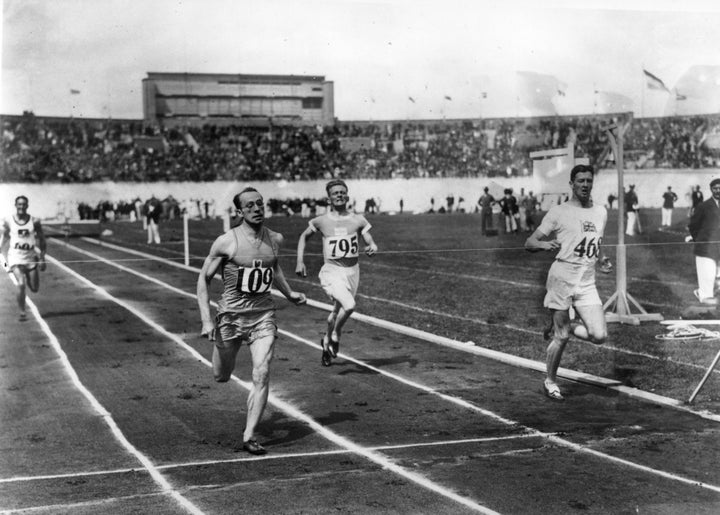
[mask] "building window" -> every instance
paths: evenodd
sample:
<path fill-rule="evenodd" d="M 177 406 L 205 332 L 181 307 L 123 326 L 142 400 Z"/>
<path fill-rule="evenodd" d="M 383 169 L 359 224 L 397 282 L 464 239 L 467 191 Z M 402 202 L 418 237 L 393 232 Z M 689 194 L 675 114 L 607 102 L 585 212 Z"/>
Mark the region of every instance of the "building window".
<path fill-rule="evenodd" d="M 322 109 L 323 99 L 320 97 L 308 97 L 302 99 L 302 109 Z"/>

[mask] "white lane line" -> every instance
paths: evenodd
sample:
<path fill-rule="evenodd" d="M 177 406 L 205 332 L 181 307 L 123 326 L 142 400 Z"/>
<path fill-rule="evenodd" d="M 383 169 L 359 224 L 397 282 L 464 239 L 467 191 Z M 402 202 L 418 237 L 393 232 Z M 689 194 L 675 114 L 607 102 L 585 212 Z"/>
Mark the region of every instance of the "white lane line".
<path fill-rule="evenodd" d="M 401 334 L 408 335 L 422 340 L 474 354 L 514 366 L 540 371 L 546 370 L 544 363 L 497 351 L 455 340 L 355 312 L 350 318 Z M 682 401 L 629 387 L 620 385 L 618 381 L 559 367 L 558 376 L 566 379 L 605 387 L 631 397 L 668 407 L 712 421 L 720 422 L 720 415 L 704 410 L 698 410 L 686 405 Z M 87 242 L 152 260 L 199 274 L 200 269 L 171 261 L 159 257 L 90 238 L 82 237 Z M 677 361 L 619 348 L 605 344 L 600 349 L 621 352 L 629 355 L 640 356 L 662 362 L 668 362 L 704 370 L 704 367 L 691 363 Z M 384 302 L 393 303 L 406 308 L 424 312 L 430 312 L 424 308 L 384 299 L 358 294 L 362 297 Z M 307 305 L 328 311 L 332 310 L 332 305 L 309 299 Z M 538 336 L 539 333 L 514 326 L 491 324 L 495 327 L 501 327 Z M 437 313 L 438 316 L 453 317 L 445 313 Z M 317 286 L 312 282 L 299 280 L 301 282 Z M 480 324 L 490 326 L 487 322 L 475 321 Z M 274 295 L 282 296 L 277 290 L 273 290 Z M 580 343 L 591 344 L 580 339 Z M 73 248 L 83 252 L 78 247 Z M 714 373 L 720 373 L 719 369 Z"/>
<path fill-rule="evenodd" d="M 416 484 L 478 512 L 489 514 L 497 513 L 471 499 L 462 496 L 417 473 L 401 467 L 385 456 L 361 446 L 350 440 L 332 431 L 292 405 L 271 393 L 268 402 L 288 415 L 303 422 L 331 442 L 339 446 L 347 449 Z M 174 342 L 188 352 L 196 359 L 212 369 L 212 363 L 176 335 L 170 332 L 140 311 L 121 299 L 115 297 L 107 291 L 71 269 L 63 265 L 53 258 L 49 258 L 62 269 L 93 289 L 102 296 L 121 306 L 158 332 Z M 121 265 L 117 265 L 102 257 L 96 256 L 99 261 L 149 280 L 160 285 L 164 285 L 174 291 L 195 299 L 195 295 L 184 292 L 170 285 L 136 272 Z M 241 380 L 233 374 L 232 379 L 248 391 L 252 388 L 252 384 Z M 88 256 L 93 254 L 68 244 L 66 245 Z"/>
<path fill-rule="evenodd" d="M 141 463 L 143 467 L 160 487 L 165 494 L 169 495 L 181 506 L 190 513 L 201 515 L 204 513 L 190 501 L 177 492 L 158 470 L 149 458 L 142 453 L 130 443 L 117 425 L 112 416 L 89 390 L 84 386 L 58 340 L 31 299 L 27 298 L 26 303 L 42 330 L 46 334 L 51 346 L 59 356 L 60 360 L 73 384 L 85 397 L 107 425 L 119 443 Z M 47 260 L 66 270 L 67 272 L 79 277 L 75 272 L 61 264 L 51 256 L 46 256 Z M 14 276 L 10 277 L 15 281 Z"/>
<path fill-rule="evenodd" d="M 34 513 L 72 513 L 77 511 L 84 513 L 125 513 L 125 510 L 120 510 L 118 506 L 112 506 L 116 503 L 126 502 L 136 500 L 149 499 L 165 495 L 160 493 L 149 493 L 106 498 L 88 501 L 63 504 L 58 504 L 46 505 L 4 510 L 0 511 L 0 515 L 4 515 Z M 97 508 L 91 512 L 86 510 L 88 508 Z"/>
<path fill-rule="evenodd" d="M 720 486 L 705 483 L 610 455 L 553 435 L 549 435 L 538 430 L 524 425 L 478 406 L 468 401 L 445 394 L 437 390 L 395 374 L 385 371 L 341 353 L 342 358 L 401 383 L 439 397 L 444 400 L 479 413 L 501 423 L 524 431 L 526 435 L 544 437 L 557 444 L 579 452 L 583 452 L 605 460 L 621 464 L 628 467 L 686 484 L 697 486 L 720 493 Z M 363 448 L 336 434 L 326 428 L 292 407 L 288 403 L 289 414 L 297 412 L 296 418 L 305 421 L 318 432 L 330 440 L 336 438 L 347 443 L 350 449 L 367 452 L 367 448 Z M 173 286 L 130 269 L 98 256 L 101 261 L 107 264 L 143 278 L 147 277 L 155 283 L 182 294 L 194 298 L 194 295 L 177 289 Z M 136 312 L 138 316 L 163 332 L 169 335 L 182 346 L 188 349 L 202 360 L 206 361 L 197 351 L 175 336 L 168 332 L 163 328 L 140 313 Z M 279 329 L 279 333 L 314 348 L 319 349 L 320 345 L 298 335 Z M 73 246 L 77 251 L 89 255 L 93 254 Z M 248 387 L 233 375 L 233 379 Z M 114 299 L 115 302 L 122 303 L 121 299 Z"/>
<path fill-rule="evenodd" d="M 202 466 L 221 465 L 254 461 L 298 459 L 302 458 L 352 454 L 352 450 L 344 449 L 294 453 L 273 453 L 260 456 L 244 456 L 240 458 L 193 461 L 189 462 L 170 463 L 156 466 L 158 470 L 172 470 Z M 427 447 L 434 447 L 488 443 L 526 439 L 538 438 L 538 435 L 523 434 L 505 436 L 446 440 L 438 440 L 430 442 L 425 442 L 391 445 L 365 447 L 373 451 L 386 451 Z M 30 476 L 19 476 L 0 479 L 0 484 L 29 482 L 47 480 L 66 479 L 124 474 L 139 471 L 134 468 L 122 468 L 100 471 L 79 471 L 74 473 L 54 474 Z M 532 450 L 537 448 L 532 447 L 520 450 Z"/>

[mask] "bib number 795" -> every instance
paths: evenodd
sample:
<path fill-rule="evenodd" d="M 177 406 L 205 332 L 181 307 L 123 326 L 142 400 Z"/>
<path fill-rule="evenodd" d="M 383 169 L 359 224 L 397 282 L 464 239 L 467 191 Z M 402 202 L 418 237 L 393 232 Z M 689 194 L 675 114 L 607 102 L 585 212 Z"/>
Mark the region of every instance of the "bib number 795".
<path fill-rule="evenodd" d="M 331 259 L 347 257 L 357 257 L 358 253 L 358 238 L 356 234 L 345 238 L 341 237 L 329 238 L 327 243 Z"/>
<path fill-rule="evenodd" d="M 576 246 L 573 250 L 575 254 L 579 257 L 585 257 L 590 258 L 597 257 L 599 253 L 599 247 L 602 241 L 602 238 L 597 238 L 593 237 L 589 239 L 585 236 Z"/>

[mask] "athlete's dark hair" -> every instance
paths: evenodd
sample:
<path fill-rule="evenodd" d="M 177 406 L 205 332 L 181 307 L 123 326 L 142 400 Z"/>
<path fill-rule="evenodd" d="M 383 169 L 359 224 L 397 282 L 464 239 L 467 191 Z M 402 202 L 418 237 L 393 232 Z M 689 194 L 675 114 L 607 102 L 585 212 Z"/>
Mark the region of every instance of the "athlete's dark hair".
<path fill-rule="evenodd" d="M 251 187 L 246 187 L 241 191 L 233 197 L 232 201 L 236 209 L 241 209 L 241 207 L 240 198 L 242 194 L 250 192 L 254 192 L 259 193 L 255 188 Z"/>
<path fill-rule="evenodd" d="M 27 197 L 23 195 L 21 195 L 15 198 L 15 202 L 16 204 L 18 200 L 23 199 L 24 199 L 26 203 L 29 203 L 29 201 Z"/>
<path fill-rule="evenodd" d="M 571 171 L 570 177 L 571 183 L 575 178 L 575 176 L 579 173 L 585 172 L 589 172 L 594 175 L 595 173 L 594 169 L 593 167 L 589 165 L 580 164 L 575 166 L 574 166 Z"/>
<path fill-rule="evenodd" d="M 334 179 L 329 181 L 326 185 L 326 191 L 329 196 L 330 192 L 330 189 L 334 186 L 338 186 L 338 185 L 342 186 L 347 190 L 349 189 L 348 188 L 346 184 L 343 180 L 339 179 Z"/>

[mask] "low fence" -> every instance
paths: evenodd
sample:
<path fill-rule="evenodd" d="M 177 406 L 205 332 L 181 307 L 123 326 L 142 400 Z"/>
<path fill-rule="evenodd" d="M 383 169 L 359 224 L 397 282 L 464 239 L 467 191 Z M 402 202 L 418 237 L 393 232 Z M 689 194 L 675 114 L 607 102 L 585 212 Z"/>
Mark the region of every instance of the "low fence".
<path fill-rule="evenodd" d="M 28 184 L 8 183 L 0 184 L 0 215 L 5 216 L 14 212 L 14 198 L 19 195 L 26 195 L 30 202 L 29 212 L 43 219 L 78 219 L 77 205 L 82 202 L 94 206 L 103 201 L 118 202 L 131 202 L 138 198 L 143 201 L 153 196 L 163 199 L 171 195 L 180 202 L 192 206 L 208 201 L 212 206 L 212 210 L 218 217 L 231 206 L 232 196 L 246 186 L 252 186 L 258 189 L 266 199 L 323 198 L 325 194 L 325 180 L 296 182 L 276 181 L 245 183 L 220 181 L 207 183 L 182 182 L 132 183 L 101 182 L 78 184 Z M 381 212 L 399 212 L 401 199 L 404 212 L 416 213 L 427 212 L 433 204 L 435 209 L 447 205 L 446 199 L 451 195 L 454 199 L 454 209 L 461 208 L 468 212 L 473 212 L 484 187 L 494 182 L 519 194 L 521 189 L 534 192 L 539 199 L 543 193 L 563 195 L 570 192 L 548 192 L 535 182 L 532 176 L 501 178 L 431 178 L 375 180 L 347 180 L 350 198 L 359 212 L 364 210 L 366 200 L 372 198 Z M 720 169 L 698 170 L 626 170 L 624 178 L 624 185 L 634 184 L 641 208 L 659 208 L 662 204 L 662 195 L 670 185 L 678 196 L 677 208 L 689 207 L 691 187 L 699 184 L 706 199 L 710 195 L 709 182 L 720 175 Z M 597 202 L 606 204 L 609 193 L 617 196 L 617 175 L 615 170 L 600 170 L 597 175 L 593 195 Z"/>

